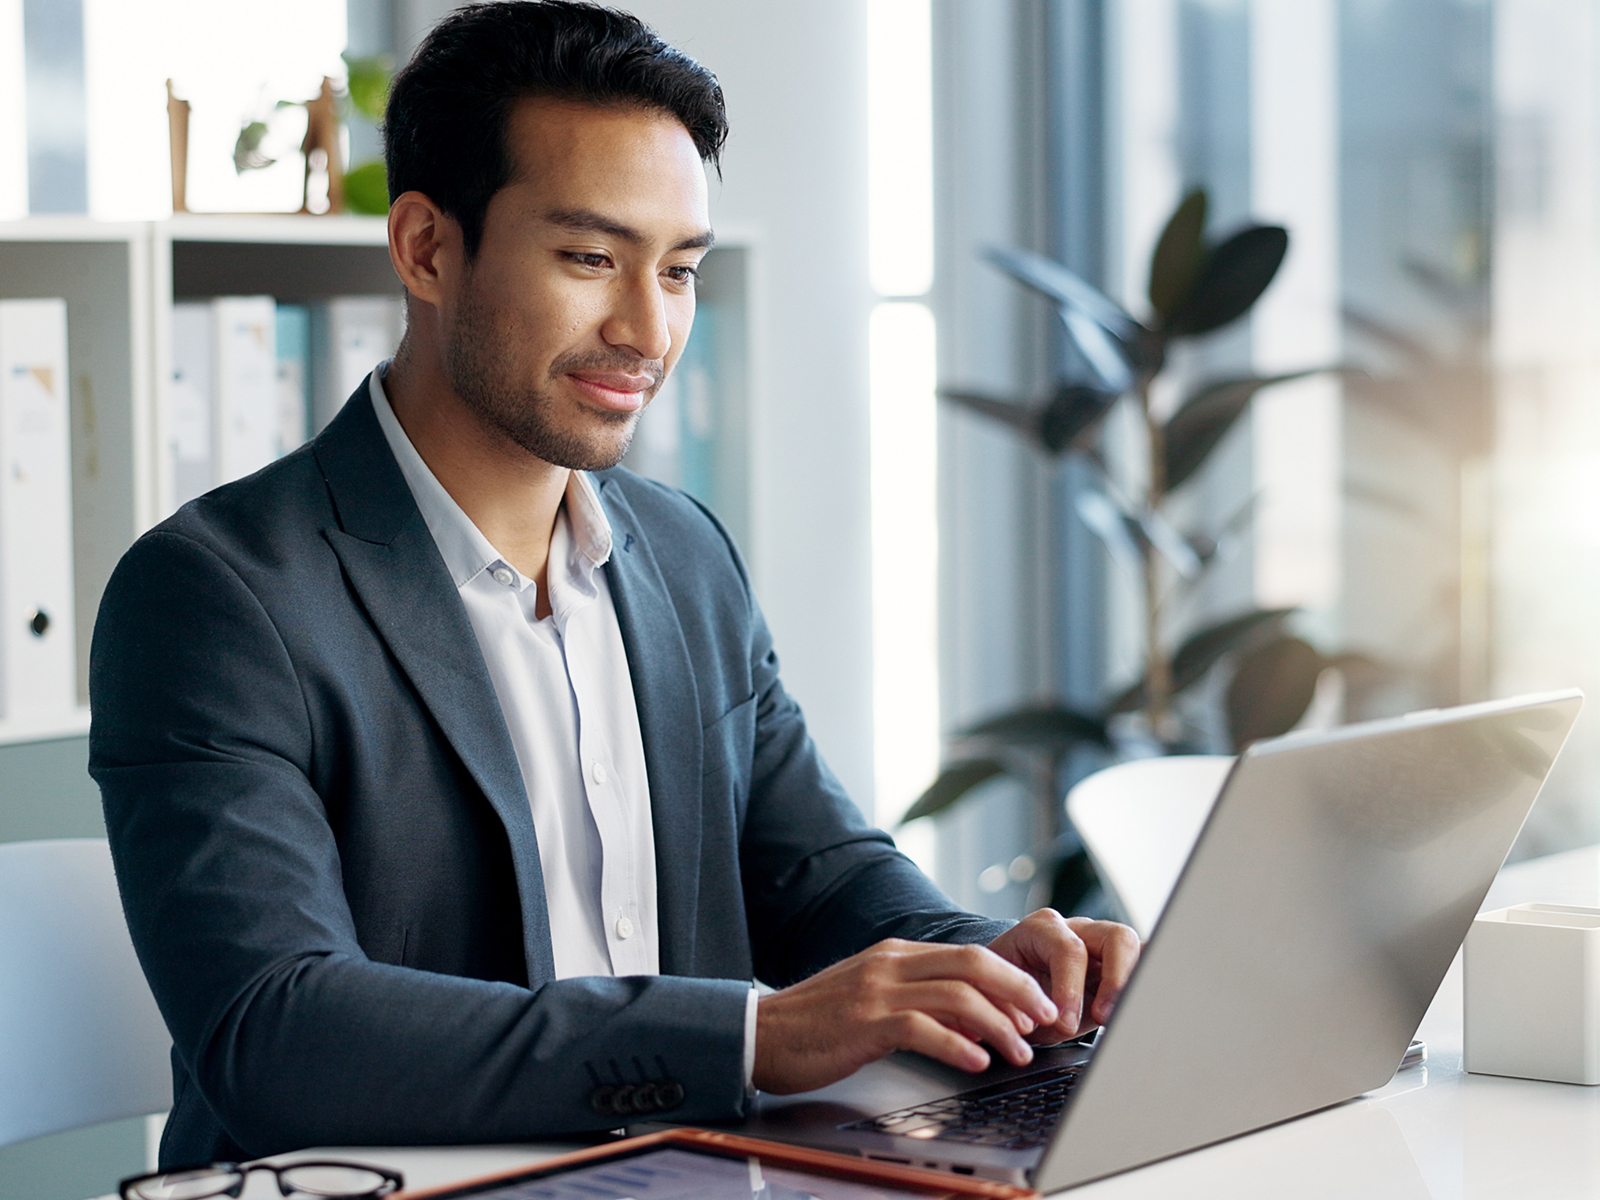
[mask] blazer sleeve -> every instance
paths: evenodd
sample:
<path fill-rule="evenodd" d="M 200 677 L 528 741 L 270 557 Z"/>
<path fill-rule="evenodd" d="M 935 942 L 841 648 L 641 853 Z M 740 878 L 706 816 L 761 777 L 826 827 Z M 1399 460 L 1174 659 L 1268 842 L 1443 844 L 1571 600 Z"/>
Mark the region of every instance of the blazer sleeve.
<path fill-rule="evenodd" d="M 307 779 L 314 748 L 307 706 L 285 641 L 265 607 L 218 552 L 188 534 L 156 530 L 130 550 L 107 586 L 91 654 L 91 773 L 101 787 L 109 836 L 133 941 L 172 1036 L 177 1060 L 229 1136 L 251 1157 L 309 1144 L 431 1144 L 525 1140 L 616 1126 L 620 1118 L 596 1113 L 590 1101 L 614 1071 L 673 1079 L 684 1089 L 674 1120 L 731 1118 L 742 1110 L 745 982 L 661 977 L 569 979 L 533 987 L 443 975 L 371 961 L 360 946 L 341 883 L 340 856 L 326 807 Z"/>

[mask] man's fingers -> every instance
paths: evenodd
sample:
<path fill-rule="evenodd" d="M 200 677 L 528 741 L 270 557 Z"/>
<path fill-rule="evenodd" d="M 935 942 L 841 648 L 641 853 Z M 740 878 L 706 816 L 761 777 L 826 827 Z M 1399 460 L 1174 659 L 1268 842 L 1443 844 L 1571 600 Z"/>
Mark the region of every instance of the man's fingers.
<path fill-rule="evenodd" d="M 1043 909 L 1031 914 L 991 944 L 993 951 L 1044 981 L 1059 1010 L 1059 1018 L 1033 1034 L 1034 1042 L 1072 1038 L 1108 1018 L 1137 961 L 1141 949 L 1136 933 L 1121 924 L 1079 917 L 1065 918 L 1053 910 Z"/>
<path fill-rule="evenodd" d="M 983 946 L 975 945 L 923 945 L 904 955 L 899 964 L 902 978 L 908 981 L 961 980 L 975 988 L 996 1005 L 1024 1014 L 1035 1025 L 1051 1024 L 1058 1019 L 1057 1004 L 1048 996 L 1031 975 Z"/>
<path fill-rule="evenodd" d="M 1054 1027 L 1065 1038 L 1075 1037 L 1081 1028 L 1084 1003 L 1084 984 L 1090 956 L 1088 948 L 1064 920 L 1058 929 L 1052 930 L 1057 942 L 1056 953 L 1050 957 L 1051 992 L 1061 1013 Z"/>
<path fill-rule="evenodd" d="M 896 1007 L 929 1015 L 944 1025 L 955 1028 L 972 1039 L 987 1042 L 1014 1065 L 1025 1065 L 1032 1060 L 1032 1048 L 1019 1032 L 1014 1020 L 970 984 L 953 980 L 934 980 L 904 985 L 895 996 Z"/>
<path fill-rule="evenodd" d="M 1090 964 L 1090 950 L 1074 930 L 1073 925 L 1053 910 L 1044 909 L 1031 914 L 1009 932 L 1009 955 L 1014 955 L 1020 963 L 1048 982 L 1051 997 L 1058 1010 L 1057 1020 L 1051 1022 L 1048 1036 L 1061 1040 L 1076 1036 L 1082 1022 L 1085 977 Z"/>
<path fill-rule="evenodd" d="M 1139 958 L 1141 946 L 1136 933 L 1126 926 L 1110 922 L 1073 920 L 1074 929 L 1099 961 L 1099 979 L 1090 1014 L 1098 1024 L 1107 1021 Z"/>
<path fill-rule="evenodd" d="M 910 1011 L 900 1014 L 895 1048 L 913 1051 L 935 1059 L 958 1069 L 973 1072 L 985 1070 L 991 1063 L 990 1055 L 972 1039 L 949 1027 L 923 1012 Z"/>

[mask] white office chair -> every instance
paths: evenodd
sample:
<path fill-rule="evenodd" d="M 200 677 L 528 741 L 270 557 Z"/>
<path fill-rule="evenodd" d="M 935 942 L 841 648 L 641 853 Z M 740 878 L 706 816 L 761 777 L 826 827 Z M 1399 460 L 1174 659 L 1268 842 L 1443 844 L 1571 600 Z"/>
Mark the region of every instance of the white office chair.
<path fill-rule="evenodd" d="M 1066 799 L 1067 814 L 1082 838 L 1105 886 L 1119 899 L 1129 921 L 1143 939 L 1149 937 L 1235 759 L 1229 756 L 1168 756 L 1134 760 L 1111 766 L 1083 779 L 1070 790 Z"/>
<path fill-rule="evenodd" d="M 170 1039 L 136 959 L 121 908 L 107 842 L 101 838 L 0 843 L 0 1146 L 47 1134 L 118 1119 L 163 1112 L 171 1107 Z"/>

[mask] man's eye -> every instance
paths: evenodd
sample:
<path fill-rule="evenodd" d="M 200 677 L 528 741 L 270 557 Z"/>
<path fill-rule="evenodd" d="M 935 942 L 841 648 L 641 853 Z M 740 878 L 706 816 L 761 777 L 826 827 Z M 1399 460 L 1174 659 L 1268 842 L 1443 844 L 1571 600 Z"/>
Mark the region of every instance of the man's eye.
<path fill-rule="evenodd" d="M 674 281 L 684 284 L 691 285 L 697 283 L 700 278 L 700 273 L 696 267 L 688 265 L 681 265 L 668 268 L 667 273 Z"/>
<path fill-rule="evenodd" d="M 568 260 L 582 266 L 597 269 L 602 269 L 610 265 L 610 259 L 605 255 L 597 253 L 571 252 L 566 255 Z"/>

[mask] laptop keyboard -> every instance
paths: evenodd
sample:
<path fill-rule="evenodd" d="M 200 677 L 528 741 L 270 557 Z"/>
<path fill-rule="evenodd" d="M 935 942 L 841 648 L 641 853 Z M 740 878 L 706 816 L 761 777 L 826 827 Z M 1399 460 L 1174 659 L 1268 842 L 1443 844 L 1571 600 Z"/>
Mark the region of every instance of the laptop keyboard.
<path fill-rule="evenodd" d="M 1037 1073 L 843 1125 L 840 1129 L 866 1131 L 923 1139 L 1023 1149 L 1038 1147 L 1048 1139 L 1084 1067 L 1080 1064 Z"/>

